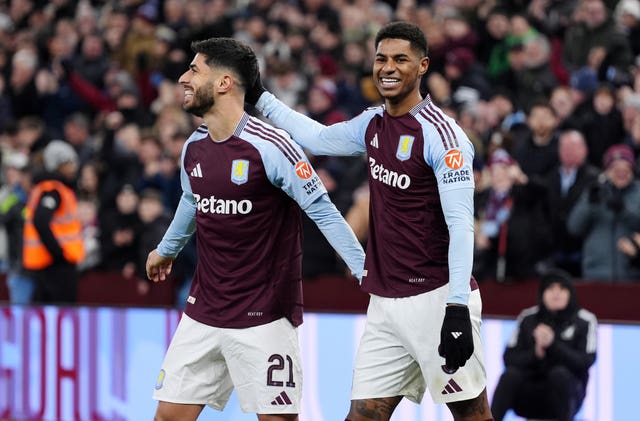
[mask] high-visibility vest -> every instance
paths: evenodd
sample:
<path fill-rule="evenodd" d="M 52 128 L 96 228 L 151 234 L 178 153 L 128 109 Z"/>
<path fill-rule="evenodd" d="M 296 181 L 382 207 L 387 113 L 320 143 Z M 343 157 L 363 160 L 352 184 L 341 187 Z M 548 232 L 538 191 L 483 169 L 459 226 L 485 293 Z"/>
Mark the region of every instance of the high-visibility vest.
<path fill-rule="evenodd" d="M 79 263 L 84 257 L 85 253 L 82 235 L 82 225 L 77 212 L 77 200 L 74 192 L 60 181 L 52 180 L 46 180 L 37 184 L 31 191 L 25 210 L 25 224 L 23 234 L 23 267 L 30 270 L 39 270 L 45 268 L 53 263 L 53 258 L 42 242 L 33 222 L 34 214 L 43 192 L 55 190 L 60 194 L 61 200 L 60 205 L 53 215 L 50 225 L 53 234 L 61 246 L 66 260 L 72 263 Z"/>

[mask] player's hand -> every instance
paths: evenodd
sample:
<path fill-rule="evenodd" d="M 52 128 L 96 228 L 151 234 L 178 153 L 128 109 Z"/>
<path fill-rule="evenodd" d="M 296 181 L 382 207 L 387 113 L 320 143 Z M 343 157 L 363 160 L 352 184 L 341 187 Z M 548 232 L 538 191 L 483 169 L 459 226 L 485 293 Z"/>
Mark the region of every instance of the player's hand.
<path fill-rule="evenodd" d="M 258 72 L 257 76 L 253 84 L 246 90 L 245 95 L 245 102 L 255 106 L 258 101 L 260 97 L 266 90 L 262 83 L 260 72 Z"/>
<path fill-rule="evenodd" d="M 149 253 L 146 263 L 146 269 L 147 277 L 154 282 L 164 281 L 169 275 L 172 269 L 172 264 L 175 258 L 163 257 L 158 254 L 156 249 L 155 249 Z"/>
<path fill-rule="evenodd" d="M 452 372 L 465 365 L 466 361 L 473 355 L 474 347 L 469 310 L 467 306 L 457 305 L 448 305 L 445 310 L 445 314 L 441 330 L 441 341 L 438 349 L 439 355 L 445 359 L 445 367 Z"/>

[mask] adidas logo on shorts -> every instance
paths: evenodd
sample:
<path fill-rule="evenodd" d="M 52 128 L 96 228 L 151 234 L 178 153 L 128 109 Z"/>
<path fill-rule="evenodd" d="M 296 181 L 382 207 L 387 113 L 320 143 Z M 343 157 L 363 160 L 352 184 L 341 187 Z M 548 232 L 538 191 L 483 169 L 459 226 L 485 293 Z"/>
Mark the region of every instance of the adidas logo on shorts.
<path fill-rule="evenodd" d="M 284 390 L 279 395 L 275 397 L 275 398 L 271 403 L 271 405 L 290 405 L 293 403 L 292 402 Z"/>
<path fill-rule="evenodd" d="M 463 390 L 453 379 L 450 379 L 440 394 L 445 395 L 460 392 Z"/>

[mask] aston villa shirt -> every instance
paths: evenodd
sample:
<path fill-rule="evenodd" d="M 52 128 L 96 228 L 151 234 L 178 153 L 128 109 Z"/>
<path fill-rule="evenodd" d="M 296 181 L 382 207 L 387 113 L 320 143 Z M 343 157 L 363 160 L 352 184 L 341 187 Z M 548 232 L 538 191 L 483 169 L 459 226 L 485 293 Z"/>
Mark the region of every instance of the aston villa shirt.
<path fill-rule="evenodd" d="M 301 150 L 284 131 L 276 129 L 245 113 L 232 136 L 225 141 L 217 142 L 212 141 L 204 125 L 192 134 L 184 146 L 182 154 L 182 186 L 184 194 L 171 227 L 158 247 L 158 254 L 166 256 L 174 256 L 194 230 L 196 234 L 198 261 L 185 311 L 193 319 L 212 326 L 238 328 L 264 324 L 285 316 L 297 327 L 302 321 L 301 262 L 302 253 L 300 208 L 304 209 L 327 192 Z M 189 229 L 176 229 L 174 225 L 187 225 L 193 221 Z"/>
<path fill-rule="evenodd" d="M 450 283 L 448 302 L 467 304 L 469 291 L 477 286 L 471 275 L 473 256 L 473 197 L 474 183 L 472 165 L 474 152 L 472 143 L 453 119 L 443 113 L 428 97 L 403 116 L 396 117 L 389 115 L 383 106 L 369 108 L 351 120 L 326 126 L 292 110 L 270 93 L 264 93 L 256 107 L 277 126 L 286 129 L 295 140 L 315 155 L 358 155 L 366 151 L 369 165 L 370 209 L 370 222 L 364 275 L 362 286 L 365 291 L 385 297 L 404 297 L 426 292 Z"/>

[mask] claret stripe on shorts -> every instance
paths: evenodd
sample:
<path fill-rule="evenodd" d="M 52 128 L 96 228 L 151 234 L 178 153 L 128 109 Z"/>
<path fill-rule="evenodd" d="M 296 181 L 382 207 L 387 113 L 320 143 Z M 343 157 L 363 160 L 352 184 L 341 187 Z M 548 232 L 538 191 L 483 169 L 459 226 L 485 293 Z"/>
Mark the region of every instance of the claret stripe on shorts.
<path fill-rule="evenodd" d="M 302 158 L 297 152 L 289 143 L 287 139 L 273 130 L 250 119 L 247 123 L 244 130 L 249 133 L 257 136 L 274 144 L 282 152 L 292 165 L 294 165 L 302 159 Z"/>

